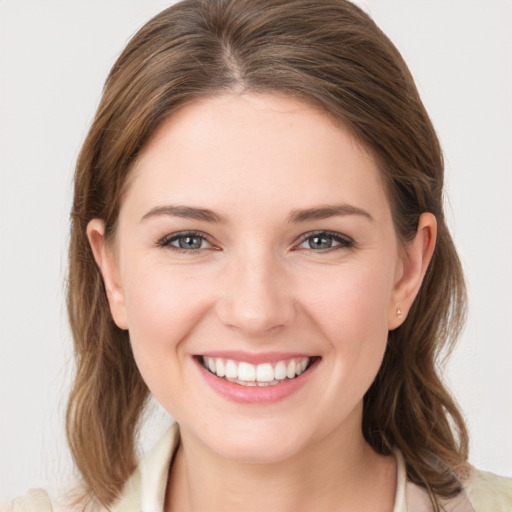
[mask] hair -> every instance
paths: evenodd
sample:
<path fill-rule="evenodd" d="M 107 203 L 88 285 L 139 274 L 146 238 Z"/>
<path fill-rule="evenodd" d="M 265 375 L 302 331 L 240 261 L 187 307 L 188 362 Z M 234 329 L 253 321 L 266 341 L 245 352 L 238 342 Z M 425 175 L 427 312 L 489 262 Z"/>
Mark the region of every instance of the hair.
<path fill-rule="evenodd" d="M 115 236 L 118 214 L 133 163 L 157 127 L 178 109 L 196 99 L 224 93 L 279 93 L 304 101 L 339 121 L 373 153 L 384 176 L 398 239 L 407 244 L 415 235 L 420 214 L 431 211 L 437 219 L 438 233 L 436 248 L 421 288 L 402 326 L 390 332 L 383 363 L 364 399 L 362 427 L 366 441 L 380 454 L 390 454 L 396 447 L 403 453 L 409 480 L 426 488 L 431 496 L 448 497 L 458 494 L 468 455 L 468 437 L 463 418 L 439 376 L 440 356 L 449 352 L 464 322 L 466 298 L 461 266 L 443 215 L 443 160 L 439 141 L 408 69 L 399 52 L 365 12 L 344 0 L 184 0 L 161 12 L 140 29 L 121 54 L 107 78 L 99 108 L 80 153 L 76 168 L 69 257 L 68 307 L 76 357 L 76 374 L 67 409 L 67 434 L 71 452 L 82 479 L 84 500 L 112 504 L 136 465 L 136 446 L 139 424 L 149 393 L 133 359 L 128 332 L 118 328 L 112 319 L 102 279 L 86 235 L 87 223 L 94 218 L 104 219 L 107 243 Z"/>

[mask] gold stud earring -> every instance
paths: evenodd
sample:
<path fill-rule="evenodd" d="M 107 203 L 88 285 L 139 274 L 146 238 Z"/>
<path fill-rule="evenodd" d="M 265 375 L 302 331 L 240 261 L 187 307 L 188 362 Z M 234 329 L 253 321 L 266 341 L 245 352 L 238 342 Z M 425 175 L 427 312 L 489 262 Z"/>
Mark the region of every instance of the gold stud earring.
<path fill-rule="evenodd" d="M 399 307 L 397 310 L 397 317 L 400 318 L 402 317 L 402 311 Z"/>

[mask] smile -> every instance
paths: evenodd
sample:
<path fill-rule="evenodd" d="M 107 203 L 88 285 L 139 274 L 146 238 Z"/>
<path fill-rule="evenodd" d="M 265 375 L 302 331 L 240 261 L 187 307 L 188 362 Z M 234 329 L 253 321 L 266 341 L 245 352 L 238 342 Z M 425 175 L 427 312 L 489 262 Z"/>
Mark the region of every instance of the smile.
<path fill-rule="evenodd" d="M 267 353 L 261 353 L 257 354 L 237 351 L 230 351 L 196 355 L 194 359 L 197 367 L 209 387 L 217 394 L 229 401 L 241 404 L 269 404 L 279 402 L 299 392 L 311 379 L 322 360 L 322 356 L 309 356 L 305 354 Z"/>
<path fill-rule="evenodd" d="M 245 386 L 273 386 L 294 379 L 306 371 L 314 358 L 306 357 L 297 357 L 271 362 L 266 362 L 259 364 L 252 364 L 248 362 L 215 357 L 201 356 L 200 360 L 204 368 L 213 374 L 230 382 Z"/>

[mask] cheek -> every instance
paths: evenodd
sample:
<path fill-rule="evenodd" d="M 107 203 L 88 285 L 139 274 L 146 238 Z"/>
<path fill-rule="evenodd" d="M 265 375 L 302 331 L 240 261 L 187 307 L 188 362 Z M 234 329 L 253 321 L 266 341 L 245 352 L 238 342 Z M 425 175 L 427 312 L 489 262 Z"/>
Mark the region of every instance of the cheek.
<path fill-rule="evenodd" d="M 187 270 L 170 272 L 164 265 L 155 264 L 139 268 L 131 266 L 130 278 L 126 280 L 125 293 L 126 309 L 131 343 L 136 361 L 143 376 L 151 379 L 161 374 L 161 370 L 177 363 L 176 356 L 182 352 L 183 342 L 208 308 L 208 294 L 204 288 L 204 282 L 199 278 L 194 278 Z"/>
<path fill-rule="evenodd" d="M 329 277 L 321 281 L 325 283 L 314 290 L 304 290 L 308 309 L 316 323 L 325 331 L 326 337 L 334 342 L 338 339 L 344 340 L 343 344 L 358 345 L 369 336 L 373 338 L 372 333 L 385 338 L 387 334 L 387 321 L 392 289 L 392 279 L 388 277 L 390 273 L 384 269 L 370 267 L 361 269 L 348 269 L 337 272 L 331 272 Z"/>
<path fill-rule="evenodd" d="M 388 269 L 375 267 L 365 267 L 363 270 L 351 269 L 331 276 L 329 280 L 325 280 L 325 285 L 314 294 L 310 294 L 307 307 L 312 320 L 327 342 L 338 379 L 325 385 L 339 386 L 341 380 L 346 391 L 358 396 L 365 393 L 378 371 L 386 348 L 388 332 L 387 326 L 389 305 L 392 288 L 392 282 Z"/>

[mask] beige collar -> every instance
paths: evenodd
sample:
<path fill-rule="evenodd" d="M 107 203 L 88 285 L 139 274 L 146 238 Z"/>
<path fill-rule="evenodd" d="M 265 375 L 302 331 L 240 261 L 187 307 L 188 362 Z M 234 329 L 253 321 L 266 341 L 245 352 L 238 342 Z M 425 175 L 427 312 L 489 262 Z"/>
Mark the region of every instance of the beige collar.
<path fill-rule="evenodd" d="M 120 498 L 111 510 L 113 512 L 132 512 L 136 510 L 143 512 L 164 512 L 165 493 L 169 469 L 172 458 L 179 444 L 180 439 L 178 426 L 175 422 L 171 427 L 144 459 L 126 484 Z M 412 483 L 407 481 L 405 462 L 400 451 L 396 449 L 394 453 L 397 460 L 397 487 L 393 512 L 434 512 L 427 492 L 422 488 Z M 475 512 L 464 490 L 456 498 L 440 501 L 446 512 Z"/>

